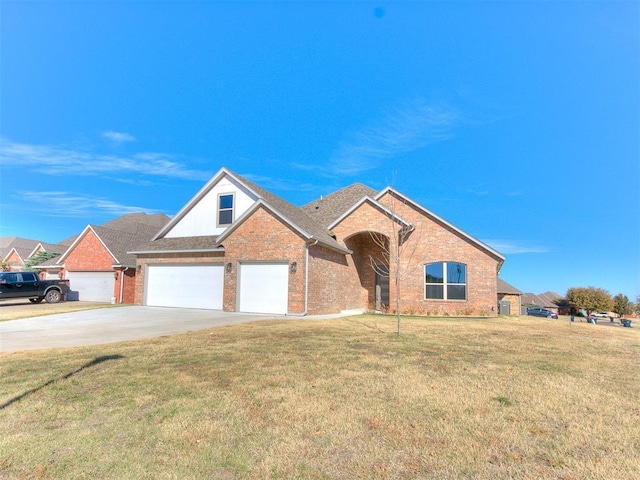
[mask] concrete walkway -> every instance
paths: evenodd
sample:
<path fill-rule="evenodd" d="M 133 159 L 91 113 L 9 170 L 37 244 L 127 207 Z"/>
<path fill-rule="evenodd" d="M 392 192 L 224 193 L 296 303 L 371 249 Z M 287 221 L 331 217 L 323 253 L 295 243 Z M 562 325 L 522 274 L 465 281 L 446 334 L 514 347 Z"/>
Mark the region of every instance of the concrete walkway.
<path fill-rule="evenodd" d="M 279 319 L 306 318 L 310 317 L 290 317 L 205 310 L 136 306 L 88 310 L 50 315 L 0 322 L 0 352 L 9 352 L 52 348 L 102 344 L 121 341 L 158 337 L 164 335 L 253 321 Z"/>

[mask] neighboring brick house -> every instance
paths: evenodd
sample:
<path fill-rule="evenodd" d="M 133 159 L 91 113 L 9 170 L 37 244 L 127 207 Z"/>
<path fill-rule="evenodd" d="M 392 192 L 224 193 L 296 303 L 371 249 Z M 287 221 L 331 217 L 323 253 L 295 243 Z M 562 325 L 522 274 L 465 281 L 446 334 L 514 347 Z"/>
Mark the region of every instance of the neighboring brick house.
<path fill-rule="evenodd" d="M 51 244 L 41 241 L 14 236 L 12 237 L 4 237 L 0 238 L 0 257 L 1 261 L 6 267 L 13 271 L 23 270 L 30 258 L 42 252 L 46 252 L 59 255 L 63 253 L 69 245 L 62 242 L 58 244 Z"/>
<path fill-rule="evenodd" d="M 150 240 L 170 219 L 164 214 L 155 214 L 135 213 L 125 215 L 99 226 L 90 224 L 78 235 L 62 255 L 37 266 L 40 270 L 51 272 L 56 271 L 60 277 L 70 279 L 72 298 L 88 301 L 123 303 L 133 303 L 135 294 L 136 261 L 134 256 L 126 252 Z"/>
<path fill-rule="evenodd" d="M 556 293 L 552 292 L 546 292 L 541 294 L 525 293 L 522 294 L 522 302 L 526 314 L 526 307 L 541 307 L 552 311 L 558 314 L 561 313 L 559 306 L 554 302 L 561 300 L 561 296 Z M 567 309 L 565 308 L 562 313 L 564 314 L 568 313 Z"/>
<path fill-rule="evenodd" d="M 522 292 L 498 277 L 497 285 L 499 312 L 505 315 L 520 315 L 522 312 Z"/>
<path fill-rule="evenodd" d="M 131 252 L 137 256 L 136 304 L 215 309 L 234 311 L 296 315 L 335 313 L 346 310 L 394 310 L 395 286 L 386 273 L 396 271 L 395 253 L 398 239 L 403 239 L 399 264 L 402 312 L 447 315 L 496 315 L 497 274 L 504 261 L 504 256 L 390 187 L 378 192 L 360 184 L 353 185 L 298 208 L 223 167 L 150 242 Z"/>

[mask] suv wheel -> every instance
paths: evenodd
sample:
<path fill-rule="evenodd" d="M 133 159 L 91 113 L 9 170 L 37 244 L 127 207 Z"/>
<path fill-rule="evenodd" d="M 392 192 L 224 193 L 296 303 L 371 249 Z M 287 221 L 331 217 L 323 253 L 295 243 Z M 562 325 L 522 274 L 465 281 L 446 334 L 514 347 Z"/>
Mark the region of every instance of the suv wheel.
<path fill-rule="evenodd" d="M 45 295 L 45 299 L 47 303 L 58 303 L 61 299 L 61 293 L 57 290 L 53 289 L 48 291 Z"/>

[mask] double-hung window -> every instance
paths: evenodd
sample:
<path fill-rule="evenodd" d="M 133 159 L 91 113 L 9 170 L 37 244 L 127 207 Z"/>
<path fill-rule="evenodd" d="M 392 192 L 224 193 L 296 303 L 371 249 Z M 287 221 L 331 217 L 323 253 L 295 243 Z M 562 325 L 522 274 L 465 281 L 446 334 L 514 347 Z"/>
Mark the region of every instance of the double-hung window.
<path fill-rule="evenodd" d="M 218 196 L 218 217 L 217 222 L 218 226 L 222 226 L 229 225 L 233 222 L 234 216 L 233 212 L 234 204 L 234 194 L 223 194 Z"/>
<path fill-rule="evenodd" d="M 466 300 L 466 265 L 461 263 L 453 262 L 439 262 L 437 263 L 430 263 L 425 265 L 425 299 Z"/>

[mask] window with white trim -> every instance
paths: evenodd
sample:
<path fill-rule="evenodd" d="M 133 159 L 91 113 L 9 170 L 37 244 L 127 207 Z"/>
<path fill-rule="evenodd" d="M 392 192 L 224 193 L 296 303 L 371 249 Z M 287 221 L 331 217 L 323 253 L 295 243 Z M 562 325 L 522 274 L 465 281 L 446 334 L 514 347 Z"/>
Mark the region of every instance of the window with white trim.
<path fill-rule="evenodd" d="M 233 212 L 234 202 L 234 194 L 223 194 L 218 196 L 218 214 L 217 225 L 220 226 L 229 225 L 233 222 L 234 216 Z"/>
<path fill-rule="evenodd" d="M 436 263 L 430 263 L 425 265 L 425 299 L 431 299 L 454 300 L 466 300 L 466 264 L 455 262 L 438 262 Z"/>

